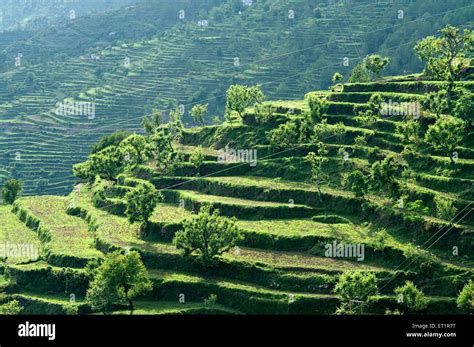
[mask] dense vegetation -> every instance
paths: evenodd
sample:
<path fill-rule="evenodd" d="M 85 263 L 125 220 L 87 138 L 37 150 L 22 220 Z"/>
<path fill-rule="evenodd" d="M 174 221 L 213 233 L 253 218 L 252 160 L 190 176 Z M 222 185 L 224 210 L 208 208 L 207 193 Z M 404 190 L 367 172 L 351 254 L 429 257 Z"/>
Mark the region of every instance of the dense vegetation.
<path fill-rule="evenodd" d="M 162 99 L 152 101 L 138 130 L 121 123 L 120 130 L 102 137 L 72 170 L 76 181 L 69 195 L 30 196 L 22 193 L 21 173 L 2 184 L 2 193 L 0 241 L 30 245 L 17 254 L 0 256 L 0 313 L 92 314 L 171 314 L 215 313 L 240 314 L 401 314 L 473 313 L 474 306 L 474 216 L 471 209 L 474 202 L 473 98 L 472 53 L 474 38 L 472 31 L 449 25 L 411 43 L 410 49 L 420 65 L 420 73 L 387 77 L 391 64 L 398 59 L 396 53 L 364 54 L 355 66 L 327 71 L 329 89 L 310 91 L 301 99 L 277 100 L 274 92 L 265 88 L 265 79 L 238 77 L 221 90 L 223 101 L 217 104 L 201 100 L 187 111 L 169 94 L 168 111 L 163 113 Z M 283 1 L 257 2 L 249 8 L 241 8 L 241 3 L 229 1 L 211 10 L 213 20 L 231 11 L 246 10 L 237 18 L 281 10 Z M 310 16 L 320 20 L 346 9 L 341 3 L 333 7 L 333 13 L 323 3 L 313 2 Z M 193 35 L 192 23 L 182 23 L 170 30 L 186 38 Z M 113 94 L 117 85 L 108 85 L 101 97 L 110 98 L 109 111 L 116 106 Z M 115 70 L 126 79 L 149 73 L 144 66 L 142 71 Z M 290 96 L 293 88 L 313 87 L 304 79 L 282 89 Z M 129 90 L 146 99 L 144 85 L 128 84 Z M 144 56 L 151 48 L 147 39 L 136 46 Z M 353 5 L 354 12 L 369 5 L 368 1 Z M 132 97 L 119 107 L 138 105 Z M 208 125 L 218 109 L 218 124 Z M 101 92 L 95 91 L 80 95 L 81 100 Z M 129 120 L 137 121 L 136 112 L 131 111 Z M 194 30 L 219 30 L 213 26 Z M 200 126 L 190 127 L 191 119 Z M 297 30 L 297 23 L 288 30 Z"/>

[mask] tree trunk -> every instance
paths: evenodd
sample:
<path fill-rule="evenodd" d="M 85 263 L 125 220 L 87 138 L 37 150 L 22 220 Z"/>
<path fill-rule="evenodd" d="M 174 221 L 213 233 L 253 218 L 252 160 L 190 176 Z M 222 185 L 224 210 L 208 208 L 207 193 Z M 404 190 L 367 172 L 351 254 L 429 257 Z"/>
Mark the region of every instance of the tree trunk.
<path fill-rule="evenodd" d="M 126 295 L 126 299 L 129 304 L 130 315 L 133 315 L 134 310 L 134 306 L 132 300 L 127 296 Z"/>

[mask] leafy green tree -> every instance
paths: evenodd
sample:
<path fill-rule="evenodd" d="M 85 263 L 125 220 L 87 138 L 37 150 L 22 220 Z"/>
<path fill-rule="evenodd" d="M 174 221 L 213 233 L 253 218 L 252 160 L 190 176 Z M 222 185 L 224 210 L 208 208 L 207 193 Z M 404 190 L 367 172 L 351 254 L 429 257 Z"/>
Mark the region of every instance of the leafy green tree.
<path fill-rule="evenodd" d="M 442 89 L 436 92 L 432 92 L 427 94 L 423 103 L 426 108 L 438 118 L 443 114 L 445 114 L 449 109 L 447 91 L 448 90 Z"/>
<path fill-rule="evenodd" d="M 359 305 L 362 312 L 363 305 L 367 303 L 368 299 L 372 296 L 377 295 L 378 291 L 377 284 L 377 278 L 373 273 L 360 271 L 347 271 L 341 274 L 334 289 L 334 293 L 340 296 L 341 300 L 341 305 L 337 312 L 344 314 L 353 314 L 356 312 L 352 306 Z"/>
<path fill-rule="evenodd" d="M 191 164 L 195 169 L 197 174 L 200 175 L 201 171 L 201 168 L 203 164 L 205 159 L 205 155 L 203 151 L 202 146 L 198 146 L 196 150 L 195 149 L 188 159 Z"/>
<path fill-rule="evenodd" d="M 191 110 L 191 115 L 194 121 L 199 124 L 204 125 L 204 116 L 208 111 L 208 104 L 197 104 L 196 106 L 195 104 Z"/>
<path fill-rule="evenodd" d="M 141 224 L 141 231 L 147 230 L 150 218 L 158 203 L 162 198 L 162 196 L 150 182 L 142 182 L 129 192 L 126 194 L 125 199 L 127 203 L 126 214 L 130 223 L 134 223 L 136 222 Z"/>
<path fill-rule="evenodd" d="M 23 308 L 17 300 L 13 300 L 0 306 L 0 315 L 19 315 L 23 310 Z"/>
<path fill-rule="evenodd" d="M 328 104 L 325 98 L 313 94 L 308 97 L 308 103 L 310 110 L 310 114 L 312 119 L 314 123 L 318 123 L 325 119 L 327 115 L 326 113 L 328 109 Z"/>
<path fill-rule="evenodd" d="M 457 210 L 453 203 L 453 200 L 437 195 L 434 200 L 436 207 L 436 212 L 438 217 L 448 221 L 450 221 L 456 216 Z"/>
<path fill-rule="evenodd" d="M 118 252 L 110 253 L 106 255 L 103 262 L 91 272 L 92 276 L 87 293 L 86 298 L 93 309 L 105 313 L 110 312 L 111 308 L 115 304 L 120 304 L 127 303 L 131 314 L 133 314 L 134 310 L 133 299 L 152 290 L 152 284 L 150 280 L 146 269 L 138 253 L 133 251 L 128 254 L 122 254 Z"/>
<path fill-rule="evenodd" d="M 474 93 L 468 91 L 464 91 L 457 100 L 454 107 L 453 114 L 454 116 L 463 120 L 467 123 L 468 126 L 472 126 L 474 119 Z"/>
<path fill-rule="evenodd" d="M 273 105 L 269 104 L 259 104 L 255 106 L 255 116 L 257 123 L 261 124 L 265 124 L 268 123 L 274 119 L 275 108 Z"/>
<path fill-rule="evenodd" d="M 390 58 L 386 57 L 380 57 L 382 56 L 376 54 L 372 54 L 364 58 L 363 63 L 367 70 L 369 71 L 378 78 L 383 69 L 390 63 Z"/>
<path fill-rule="evenodd" d="M 412 281 L 406 281 L 405 285 L 397 288 L 394 291 L 397 296 L 397 302 L 409 313 L 415 313 L 424 310 L 428 305 L 428 300 L 421 290 L 416 287 Z"/>
<path fill-rule="evenodd" d="M 396 133 L 402 137 L 404 142 L 407 143 L 419 143 L 420 141 L 420 123 L 414 120 L 406 120 L 408 121 L 398 122 L 396 125 Z"/>
<path fill-rule="evenodd" d="M 337 72 L 333 75 L 332 80 L 332 82 L 336 84 L 342 82 L 344 77 L 343 76 L 341 73 Z"/>
<path fill-rule="evenodd" d="M 396 198 L 400 193 L 400 188 L 397 179 L 401 175 L 402 166 L 393 156 L 389 156 L 384 159 L 373 163 L 371 169 L 371 184 L 373 189 L 378 190 L 382 190 L 388 192 L 391 197 Z"/>
<path fill-rule="evenodd" d="M 124 159 L 121 153 L 117 149 L 117 147 L 110 146 L 96 153 L 91 154 L 88 160 L 90 167 L 90 172 L 92 172 L 94 176 L 98 175 L 103 178 L 114 180 L 123 170 Z"/>
<path fill-rule="evenodd" d="M 118 131 L 114 133 L 113 134 L 104 136 L 100 139 L 98 143 L 92 146 L 92 150 L 91 153 L 96 153 L 110 146 L 117 146 L 125 139 L 131 135 L 132 134 L 126 131 Z"/>
<path fill-rule="evenodd" d="M 252 86 L 247 86 L 235 84 L 230 86 L 226 94 L 226 114 L 229 115 L 229 113 L 233 111 L 238 113 L 238 114 L 241 119 L 246 108 L 256 103 L 261 103 L 265 100 L 265 96 L 261 89 L 260 85 Z"/>
<path fill-rule="evenodd" d="M 118 148 L 120 155 L 123 159 L 123 164 L 131 168 L 135 168 L 137 165 L 145 163 L 148 159 L 151 151 L 150 146 L 147 140 L 143 135 L 133 134 L 128 137 L 121 142 Z"/>
<path fill-rule="evenodd" d="M 459 294 L 456 303 L 457 301 L 457 306 L 462 309 L 469 310 L 472 312 L 474 311 L 474 283 L 471 279 L 464 287 Z"/>
<path fill-rule="evenodd" d="M 328 151 L 326 146 L 321 141 L 317 145 L 317 149 L 316 153 L 314 152 L 309 152 L 305 159 L 309 163 L 311 167 L 311 181 L 316 185 L 318 192 L 320 199 L 321 197 L 321 188 L 322 184 L 326 181 L 328 177 L 323 168 L 324 164 L 328 161 L 327 156 Z"/>
<path fill-rule="evenodd" d="M 369 184 L 367 178 L 362 172 L 358 170 L 354 170 L 354 171 L 347 175 L 343 179 L 343 186 L 353 192 L 356 198 L 364 198 L 367 193 L 369 188 Z"/>
<path fill-rule="evenodd" d="M 460 119 L 446 116 L 439 119 L 437 121 L 434 125 L 430 125 L 425 135 L 425 142 L 432 146 L 433 149 L 442 151 L 444 153 L 450 158 L 451 163 L 454 163 L 453 151 L 460 145 L 464 138 L 465 123 Z"/>
<path fill-rule="evenodd" d="M 271 146 L 278 149 L 289 148 L 293 146 L 298 143 L 300 139 L 300 135 L 299 131 L 300 129 L 297 122 L 291 120 L 283 124 L 280 124 L 277 128 L 270 131 L 268 135 Z"/>
<path fill-rule="evenodd" d="M 425 63 L 425 72 L 430 75 L 438 79 L 449 81 L 451 86 L 453 81 L 459 80 L 462 72 L 468 66 L 469 62 L 465 58 L 466 54 L 471 51 L 474 40 L 473 33 L 467 29 L 463 31 L 451 25 L 448 25 L 441 29 L 439 37 L 429 36 L 419 41 L 416 45 L 414 49 L 419 59 Z"/>
<path fill-rule="evenodd" d="M 1 194 L 4 201 L 8 204 L 13 204 L 14 201 L 18 198 L 21 193 L 23 189 L 23 181 L 14 179 L 10 179 L 6 181 L 5 182 L 2 188 Z"/>
<path fill-rule="evenodd" d="M 156 161 L 156 165 L 159 170 L 165 172 L 170 170 L 177 164 L 179 155 L 175 149 L 174 145 L 174 141 L 176 134 L 180 131 L 178 126 L 175 131 L 171 130 L 170 127 L 160 127 L 149 137 L 149 141 L 152 155 Z"/>
<path fill-rule="evenodd" d="M 211 205 L 203 205 L 198 215 L 184 221 L 183 224 L 183 230 L 177 231 L 174 241 L 177 248 L 182 250 L 186 256 L 195 254 L 203 265 L 207 267 L 214 265 L 218 256 L 231 249 L 241 240 L 241 235 L 236 224 L 236 218 L 230 219 L 225 217 L 221 217 L 218 210 L 211 211 Z"/>
<path fill-rule="evenodd" d="M 153 134 L 156 129 L 163 123 L 163 115 L 159 110 L 155 109 L 153 109 L 150 116 L 145 116 L 143 120 L 142 124 L 146 133 L 151 134 Z"/>
<path fill-rule="evenodd" d="M 361 62 L 357 65 L 356 65 L 352 71 L 348 81 L 350 83 L 361 83 L 370 82 L 371 80 L 370 74 L 365 65 L 364 62 Z"/>

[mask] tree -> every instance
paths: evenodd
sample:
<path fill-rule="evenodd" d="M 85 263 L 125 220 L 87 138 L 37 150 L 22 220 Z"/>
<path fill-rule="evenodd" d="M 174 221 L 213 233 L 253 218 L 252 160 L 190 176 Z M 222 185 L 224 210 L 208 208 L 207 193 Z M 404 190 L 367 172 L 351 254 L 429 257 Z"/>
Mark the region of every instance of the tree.
<path fill-rule="evenodd" d="M 117 146 L 125 139 L 131 135 L 132 134 L 126 131 L 118 131 L 110 135 L 104 136 L 100 139 L 98 143 L 92 146 L 92 150 L 91 153 L 96 153 L 110 146 Z"/>
<path fill-rule="evenodd" d="M 420 290 L 410 281 L 406 281 L 405 285 L 397 288 L 394 291 L 397 296 L 397 302 L 409 312 L 407 313 L 413 313 L 424 310 L 428 305 L 428 300 L 421 290 Z"/>
<path fill-rule="evenodd" d="M 162 196 L 150 182 L 142 182 L 129 192 L 126 194 L 125 198 L 127 203 L 126 214 L 130 223 L 134 223 L 137 222 L 141 224 L 141 231 L 147 230 L 149 219 L 158 203 L 162 198 Z"/>
<path fill-rule="evenodd" d="M 456 101 L 453 112 L 454 116 L 463 120 L 467 123 L 468 126 L 471 126 L 474 120 L 474 93 L 468 91 L 464 91 Z"/>
<path fill-rule="evenodd" d="M 453 200 L 437 195 L 434 200 L 436 207 L 436 212 L 438 217 L 444 219 L 448 221 L 450 221 L 456 216 L 457 210 L 453 203 Z"/>
<path fill-rule="evenodd" d="M 300 142 L 300 136 L 298 124 L 296 121 L 291 120 L 283 124 L 281 124 L 275 129 L 271 130 L 268 134 L 269 139 L 271 146 L 278 149 L 285 148 L 289 148 Z"/>
<path fill-rule="evenodd" d="M 368 192 L 369 186 L 368 181 L 366 177 L 362 172 L 358 170 L 354 170 L 354 171 L 347 175 L 343 179 L 343 186 L 353 192 L 356 198 L 364 198 Z"/>
<path fill-rule="evenodd" d="M 323 97 L 316 95 L 313 94 L 308 97 L 308 103 L 310 110 L 310 114 L 312 119 L 314 123 L 318 123 L 322 121 L 327 116 L 326 113 L 328 109 L 328 105 L 327 101 Z"/>
<path fill-rule="evenodd" d="M 204 125 L 204 116 L 208 111 L 208 104 L 196 104 L 191 110 L 191 115 L 194 121 L 199 124 Z"/>
<path fill-rule="evenodd" d="M 463 70 L 468 67 L 469 62 L 465 58 L 466 53 L 472 50 L 472 45 L 474 41 L 473 33 L 467 29 L 463 31 L 451 25 L 448 25 L 439 31 L 441 37 L 429 36 L 419 41 L 416 45 L 414 49 L 419 59 L 425 63 L 425 73 L 441 80 L 447 80 L 452 87 L 454 81 L 459 80 Z"/>
<path fill-rule="evenodd" d="M 8 179 L 4 184 L 1 192 L 3 200 L 8 204 L 13 204 L 14 201 L 18 198 L 22 191 L 23 187 L 23 182 L 20 180 L 12 179 Z"/>
<path fill-rule="evenodd" d="M 460 119 L 448 116 L 446 116 L 437 120 L 435 124 L 430 126 L 429 127 L 425 135 L 425 142 L 432 146 L 433 149 L 441 151 L 450 157 L 451 163 L 454 163 L 453 151 L 458 147 L 463 140 L 464 136 L 465 123 Z"/>
<path fill-rule="evenodd" d="M 18 315 L 22 312 L 23 308 L 17 300 L 13 300 L 9 302 L 2 305 L 0 305 L 0 315 Z"/>
<path fill-rule="evenodd" d="M 114 180 L 123 170 L 124 159 L 122 155 L 115 146 L 109 146 L 102 150 L 89 156 L 88 162 L 90 166 L 90 171 L 94 177 L 97 175 L 110 180 Z"/>
<path fill-rule="evenodd" d="M 413 142 L 415 143 L 419 143 L 420 141 L 420 126 L 419 122 L 418 122 L 414 120 L 407 120 L 409 121 L 400 122 L 396 124 L 396 133 L 401 136 L 402 136 L 404 142 L 407 143 Z"/>
<path fill-rule="evenodd" d="M 202 205 L 198 215 L 183 222 L 183 229 L 177 232 L 174 241 L 177 248 L 183 250 L 185 256 L 187 256 L 195 254 L 203 265 L 207 267 L 216 263 L 216 257 L 231 249 L 241 240 L 241 236 L 237 226 L 235 218 L 231 219 L 225 217 L 221 217 L 218 210 L 211 211 L 211 205 Z"/>
<path fill-rule="evenodd" d="M 119 157 L 123 158 L 123 164 L 127 166 L 132 169 L 136 167 L 137 165 L 142 164 L 148 160 L 151 150 L 148 140 L 143 135 L 133 134 L 128 137 L 122 141 L 118 147 Z"/>
<path fill-rule="evenodd" d="M 189 161 L 191 164 L 195 169 L 198 175 L 200 175 L 202 165 L 203 165 L 205 158 L 204 152 L 203 151 L 202 146 L 197 146 L 199 147 L 195 150 L 193 152 L 189 157 Z"/>
<path fill-rule="evenodd" d="M 151 115 L 149 116 L 145 116 L 143 120 L 142 124 L 146 133 L 151 134 L 163 123 L 163 115 L 159 110 L 153 109 Z"/>
<path fill-rule="evenodd" d="M 342 81 L 343 79 L 343 75 L 341 73 L 337 72 L 333 75 L 332 80 L 332 82 L 336 84 Z"/>
<path fill-rule="evenodd" d="M 456 303 L 457 301 L 457 306 L 462 309 L 473 311 L 474 311 L 474 283 L 471 279 L 463 288 L 459 294 Z"/>
<path fill-rule="evenodd" d="M 159 170 L 166 171 L 171 169 L 176 163 L 178 158 L 178 154 L 175 149 L 173 142 L 176 137 L 181 135 L 176 133 L 180 131 L 178 126 L 173 132 L 168 125 L 168 127 L 161 127 L 154 132 L 149 138 L 149 141 L 153 158 L 156 160 L 156 165 Z"/>
<path fill-rule="evenodd" d="M 260 104 L 255 106 L 255 118 L 257 123 L 262 124 L 268 123 L 274 119 L 275 108 L 273 105 L 269 104 Z"/>
<path fill-rule="evenodd" d="M 427 94 L 423 103 L 424 103 L 425 107 L 438 118 L 443 114 L 447 112 L 449 108 L 447 94 L 447 90 L 443 89 L 436 92 L 432 92 Z"/>
<path fill-rule="evenodd" d="M 361 83 L 370 82 L 371 78 L 367 69 L 364 63 L 362 62 L 361 62 L 357 65 L 356 65 L 352 71 L 348 81 L 350 83 Z"/>
<path fill-rule="evenodd" d="M 341 305 L 338 310 L 339 313 L 345 313 L 352 314 L 356 312 L 352 307 L 353 303 L 359 303 L 362 312 L 363 306 L 371 296 L 375 296 L 378 292 L 376 276 L 372 272 L 354 271 L 347 271 L 341 274 L 333 292 L 341 297 Z"/>
<path fill-rule="evenodd" d="M 374 75 L 375 77 L 379 78 L 380 76 L 381 71 L 390 63 L 390 58 L 386 57 L 380 57 L 382 56 L 376 54 L 372 54 L 364 58 L 363 63 L 366 69 Z"/>
<path fill-rule="evenodd" d="M 378 190 L 384 190 L 388 192 L 390 196 L 394 198 L 398 196 L 400 192 L 400 188 L 398 183 L 396 179 L 401 174 L 402 167 L 393 156 L 389 156 L 384 159 L 373 163 L 371 169 L 371 184 L 373 189 Z"/>
<path fill-rule="evenodd" d="M 328 160 L 326 156 L 328 152 L 327 147 L 321 141 L 317 145 L 317 151 L 308 153 L 305 159 L 310 164 L 311 168 L 311 181 L 316 185 L 318 192 L 320 199 L 321 197 L 321 186 L 327 178 L 327 174 L 323 171 L 323 166 Z"/>
<path fill-rule="evenodd" d="M 122 254 L 118 252 L 110 253 L 106 255 L 102 263 L 92 271 L 92 279 L 87 290 L 86 299 L 94 310 L 99 310 L 105 313 L 110 312 L 112 304 L 117 304 L 128 303 L 130 314 L 134 311 L 133 299 L 152 290 L 152 284 L 150 280 L 146 269 L 138 253 L 133 251 L 128 254 Z"/>
<path fill-rule="evenodd" d="M 261 89 L 260 85 L 252 86 L 251 87 L 242 85 L 235 84 L 230 86 L 226 93 L 226 113 L 229 117 L 230 112 L 234 111 L 238 113 L 239 117 L 242 118 L 244 110 L 253 104 L 257 103 L 261 103 L 265 100 L 265 96 Z"/>

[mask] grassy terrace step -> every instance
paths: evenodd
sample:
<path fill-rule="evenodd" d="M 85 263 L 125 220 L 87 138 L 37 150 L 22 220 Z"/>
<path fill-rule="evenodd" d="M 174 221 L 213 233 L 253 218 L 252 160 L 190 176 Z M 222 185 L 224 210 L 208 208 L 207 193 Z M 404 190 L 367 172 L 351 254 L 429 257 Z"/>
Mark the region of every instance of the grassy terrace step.
<path fill-rule="evenodd" d="M 8 268 L 11 278 L 12 283 L 9 287 L 8 291 L 13 293 L 21 291 L 40 293 L 50 295 L 61 295 L 61 296 L 73 294 L 77 297 L 84 297 L 88 286 L 88 279 L 83 269 L 71 268 L 67 268 L 52 266 L 44 261 L 39 261 L 34 263 L 24 264 L 17 264 L 9 265 Z"/>
<path fill-rule="evenodd" d="M 226 255 L 219 271 L 222 275 L 237 279 L 250 278 L 257 283 L 268 285 L 275 281 L 279 282 L 282 287 L 297 288 L 302 291 L 327 292 L 334 282 L 334 276 L 348 268 L 379 272 L 381 278 L 390 273 L 389 269 L 381 267 L 377 264 L 343 261 L 313 256 L 307 253 L 295 252 L 282 253 L 281 259 L 289 261 L 286 268 L 282 262 L 275 263 L 275 257 L 270 256 L 271 252 L 257 249 L 242 248 L 242 251 L 234 252 Z M 98 247 L 106 252 L 118 248 L 139 250 L 148 268 L 172 269 L 179 271 L 185 270 L 199 273 L 200 269 L 187 259 L 182 257 L 177 249 L 169 243 L 152 241 L 157 237 L 161 239 L 171 239 L 175 231 L 180 229 L 182 220 L 193 215 L 178 207 L 162 204 L 158 206 L 152 219 L 154 225 L 149 237 L 145 240 L 138 237 L 137 227 L 129 225 L 125 218 L 109 214 L 92 206 L 83 188 L 80 193 L 76 192 L 76 205 L 81 210 L 80 214 L 96 226 L 98 238 L 97 243 Z M 280 238 L 280 243 L 288 242 L 280 235 L 260 234 L 260 243 L 264 246 L 273 242 L 274 237 Z M 255 231 L 248 232 L 243 230 L 244 236 L 255 239 Z M 335 268 L 329 269 L 328 264 L 333 264 Z M 79 201 L 78 194 L 83 195 Z M 324 287 L 325 282 L 330 287 Z"/>
<path fill-rule="evenodd" d="M 27 315 L 31 314 L 34 315 L 61 315 L 68 314 L 71 307 L 77 307 L 77 314 L 87 314 L 91 312 L 90 306 L 86 303 L 82 297 L 74 297 L 74 301 L 71 301 L 71 296 L 62 294 L 44 294 L 36 292 L 21 292 L 8 295 L 12 299 L 18 300 L 23 308 L 22 314 Z"/>
<path fill-rule="evenodd" d="M 348 83 L 344 85 L 344 92 L 381 92 L 404 93 L 422 94 L 439 90 L 443 86 L 443 82 L 433 81 L 418 81 L 414 82 L 382 82 L 360 83 Z M 455 82 L 457 86 L 461 86 L 472 91 L 474 90 L 474 81 L 467 81 L 465 82 Z"/>
<path fill-rule="evenodd" d="M 200 193 L 195 191 L 185 190 L 174 191 L 169 190 L 162 191 L 165 198 L 165 202 L 178 205 L 181 200 L 184 202 L 184 207 L 189 210 L 193 210 L 197 211 L 203 203 L 212 203 L 214 207 L 218 208 L 223 215 L 230 216 L 235 216 L 241 219 L 281 218 L 311 216 L 315 214 L 315 209 L 302 205 L 293 205 L 271 202 L 250 200 L 246 199 L 212 195 Z"/>
<path fill-rule="evenodd" d="M 339 301 L 337 297 L 331 295 L 311 294 L 297 294 L 287 291 L 283 291 L 261 287 L 242 282 L 236 282 L 218 278 L 211 278 L 200 276 L 162 271 L 155 271 L 151 270 L 150 275 L 156 286 L 155 294 L 158 299 L 178 299 L 180 294 L 184 294 L 187 300 L 196 301 L 201 301 L 213 294 L 217 294 L 217 302 L 224 305 L 248 314 L 260 314 L 264 313 L 281 314 L 296 312 L 310 314 L 330 314 L 334 312 Z"/>
<path fill-rule="evenodd" d="M 191 302 L 179 303 L 178 300 L 174 301 L 152 301 L 140 299 L 133 303 L 135 307 L 134 314 L 139 315 L 183 315 L 206 314 L 231 314 L 229 315 L 242 314 L 238 311 L 219 304 L 215 304 L 213 305 L 202 302 Z M 129 310 L 118 310 L 111 313 L 114 314 L 125 315 L 129 314 Z"/>
<path fill-rule="evenodd" d="M 18 263 L 33 260 L 41 254 L 41 244 L 37 234 L 22 223 L 15 214 L 11 212 L 12 206 L 0 205 L 0 219 L 1 223 L 0 230 L 0 243 L 1 251 L 0 258 L 7 257 L 7 264 L 14 263 Z M 14 252 L 9 250 L 9 254 L 4 254 L 4 247 L 10 247 L 10 246 L 14 247 Z"/>
<path fill-rule="evenodd" d="M 370 200 L 372 204 L 370 215 L 367 210 L 362 209 L 361 202 L 353 198 L 351 194 L 346 191 L 332 188 L 323 188 L 320 202 L 316 188 L 310 184 L 258 177 L 243 176 L 245 177 L 223 177 L 191 178 L 167 178 L 163 177 L 152 179 L 153 183 L 159 188 L 174 186 L 176 188 L 198 190 L 212 195 L 227 196 L 238 198 L 244 197 L 260 201 L 269 201 L 303 203 L 314 208 L 323 207 L 325 213 L 334 213 L 352 217 L 356 215 L 378 216 L 389 224 L 393 224 L 404 230 L 410 230 L 413 235 L 408 237 L 409 240 L 415 238 L 420 245 L 431 235 L 446 227 L 446 222 L 427 217 L 418 222 L 404 219 L 405 214 L 398 210 L 387 205 L 385 199 L 370 195 Z M 463 238 L 462 234 L 465 230 L 460 226 L 456 225 L 450 228 L 451 232 L 436 246 L 445 249 L 455 245 L 463 247 L 465 253 L 469 253 L 470 239 Z M 403 238 L 403 243 L 407 242 L 407 238 Z M 379 223 L 375 217 L 374 222 Z"/>
<path fill-rule="evenodd" d="M 40 196 L 36 197 L 26 197 L 19 200 L 16 204 L 17 212 L 22 220 L 29 226 L 36 229 L 41 228 L 42 232 L 48 235 L 46 241 L 47 247 L 50 252 L 47 260 L 53 264 L 59 264 L 65 266 L 83 267 L 88 260 L 102 256 L 100 252 L 94 248 L 94 238 L 85 222 L 66 213 L 68 208 L 69 202 L 66 197 L 50 196 Z"/>

